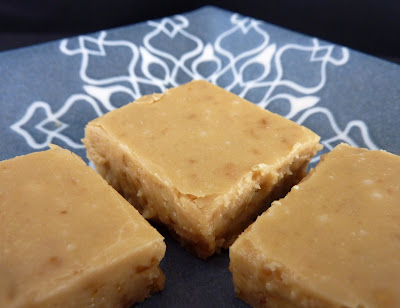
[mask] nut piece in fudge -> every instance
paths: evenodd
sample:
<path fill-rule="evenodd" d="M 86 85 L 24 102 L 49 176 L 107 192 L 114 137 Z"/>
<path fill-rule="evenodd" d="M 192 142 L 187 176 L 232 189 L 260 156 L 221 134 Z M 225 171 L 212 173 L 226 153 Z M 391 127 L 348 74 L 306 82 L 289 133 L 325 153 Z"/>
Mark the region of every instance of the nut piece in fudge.
<path fill-rule="evenodd" d="M 86 126 L 84 142 L 89 159 L 93 161 L 99 173 L 147 218 L 160 221 L 169 227 L 183 245 L 200 257 L 206 258 L 223 247 L 227 248 L 242 231 L 275 199 L 281 197 L 304 176 L 307 164 L 320 148 L 318 136 L 306 128 L 261 108 L 213 84 L 200 80 L 167 90 L 164 94 L 149 95 L 92 121 Z"/>
<path fill-rule="evenodd" d="M 133 302 L 141 301 L 152 293 L 163 288 L 165 278 L 159 267 L 159 263 L 165 252 L 163 237 L 121 196 L 77 156 L 66 150 L 53 146 L 50 150 L 27 155 L 0 162 L 0 307 L 129 307 Z"/>
<path fill-rule="evenodd" d="M 400 157 L 386 152 L 355 148 L 341 143 L 332 151 L 324 156 L 322 160 L 298 186 L 294 186 L 285 198 L 277 201 L 250 226 L 245 231 L 230 248 L 230 266 L 237 295 L 253 307 L 400 307 Z"/>

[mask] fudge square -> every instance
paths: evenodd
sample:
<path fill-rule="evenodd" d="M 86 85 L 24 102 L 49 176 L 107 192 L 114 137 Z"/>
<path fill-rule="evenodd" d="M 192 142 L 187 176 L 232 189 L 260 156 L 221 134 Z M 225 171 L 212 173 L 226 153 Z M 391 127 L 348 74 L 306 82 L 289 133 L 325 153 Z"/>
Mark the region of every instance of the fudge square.
<path fill-rule="evenodd" d="M 307 164 L 320 148 L 318 136 L 306 128 L 261 108 L 219 87 L 200 79 L 169 90 L 162 94 L 149 95 L 92 121 L 86 126 L 84 142 L 89 159 L 93 161 L 99 173 L 147 218 L 160 221 L 170 228 L 184 246 L 201 258 L 206 258 L 223 247 L 228 247 L 241 232 L 275 199 L 282 196 L 304 176 Z"/>
<path fill-rule="evenodd" d="M 53 145 L 51 150 L 31 154 L 0 162 L 0 307 L 128 307 L 134 302 L 142 300 L 153 292 L 163 288 L 165 278 L 158 265 L 165 252 L 163 237 L 123 198 L 92 169 L 86 165 L 77 155 Z"/>
<path fill-rule="evenodd" d="M 313 171 L 283 199 L 277 201 L 250 226 L 245 231 L 230 248 L 230 266 L 236 291 L 240 298 L 257 307 L 400 307 L 400 157 L 383 151 L 374 151 L 356 148 L 341 143 L 333 151 L 326 155 Z"/>

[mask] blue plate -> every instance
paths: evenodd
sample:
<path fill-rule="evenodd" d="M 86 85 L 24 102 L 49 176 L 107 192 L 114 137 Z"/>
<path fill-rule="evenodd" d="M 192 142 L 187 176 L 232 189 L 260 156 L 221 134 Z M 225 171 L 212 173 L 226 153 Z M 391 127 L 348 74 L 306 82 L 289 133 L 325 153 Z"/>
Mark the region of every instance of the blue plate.
<path fill-rule="evenodd" d="M 383 149 L 396 154 L 400 153 L 399 121 L 400 113 L 400 66 L 320 40 L 289 31 L 264 22 L 209 6 L 189 13 L 16 50 L 0 53 L 0 160 L 45 149 L 49 143 L 57 144 L 78 154 L 87 161 L 82 142 L 85 124 L 92 119 L 149 93 L 162 92 L 167 88 L 185 83 L 193 79 L 206 79 L 261 106 L 308 127 L 321 136 L 324 149 L 320 154 L 327 152 L 340 142 L 372 149 Z M 235 297 L 229 267 L 229 259 L 226 251 L 205 261 L 197 259 L 186 252 L 171 238 L 163 227 L 156 226 L 166 238 L 167 254 L 161 265 L 167 277 L 166 289 L 137 306 L 144 307 L 238 307 L 247 306 Z M 312 162 L 313 166 L 319 159 L 318 155 Z"/>

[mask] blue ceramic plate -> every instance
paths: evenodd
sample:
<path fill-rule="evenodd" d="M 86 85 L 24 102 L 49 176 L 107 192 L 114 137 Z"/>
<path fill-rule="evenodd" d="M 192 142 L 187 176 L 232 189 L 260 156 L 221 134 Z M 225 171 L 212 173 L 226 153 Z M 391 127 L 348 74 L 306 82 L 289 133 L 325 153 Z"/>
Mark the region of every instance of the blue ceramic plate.
<path fill-rule="evenodd" d="M 296 33 L 250 18 L 212 7 L 205 7 L 189 13 L 26 48 L 0 53 L 0 160 L 45 149 L 49 143 L 57 144 L 78 154 L 87 161 L 82 143 L 85 124 L 94 118 L 134 100 L 145 94 L 161 92 L 170 87 L 177 86 L 193 79 L 206 79 L 261 106 L 308 127 L 321 136 L 325 154 L 340 142 L 372 149 L 383 149 L 396 154 L 400 154 L 400 139 L 398 135 L 400 111 L 400 67 L 340 46 Z M 247 306 L 235 297 L 230 273 L 228 269 L 229 259 L 226 251 L 205 261 L 194 258 L 179 246 L 162 227 L 156 226 L 166 238 L 167 254 L 161 265 L 167 277 L 166 289 L 140 304 L 140 307 L 238 307 Z M 319 156 L 312 161 L 318 163 Z"/>

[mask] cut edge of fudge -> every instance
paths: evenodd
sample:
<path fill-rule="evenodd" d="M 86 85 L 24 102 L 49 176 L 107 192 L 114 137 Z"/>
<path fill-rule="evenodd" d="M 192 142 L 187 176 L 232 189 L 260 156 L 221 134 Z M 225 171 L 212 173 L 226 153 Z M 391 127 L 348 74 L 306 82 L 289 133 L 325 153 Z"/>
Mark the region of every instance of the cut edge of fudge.
<path fill-rule="evenodd" d="M 103 127 L 96 118 L 85 127 L 85 137 L 83 141 L 87 151 L 87 157 L 95 164 L 97 171 L 147 219 L 159 221 L 166 225 L 183 246 L 201 258 L 206 258 L 223 248 L 228 248 L 242 231 L 264 210 L 269 206 L 272 201 L 284 196 L 292 186 L 298 183 L 306 174 L 306 167 L 311 159 L 322 147 L 319 143 L 319 136 L 312 134 L 308 135 L 305 142 L 294 144 L 289 154 L 272 165 L 257 164 L 234 185 L 226 192 L 222 194 L 207 194 L 203 196 L 198 196 L 182 192 L 161 174 L 150 171 L 147 165 L 152 163 L 141 157 L 118 140 Z M 147 95 L 130 104 L 156 104 L 166 93 Z M 127 108 L 128 104 L 120 109 Z M 151 193 L 156 190 L 157 194 Z M 260 108 L 263 112 L 267 111 Z"/>
<path fill-rule="evenodd" d="M 248 304 L 253 307 L 286 308 L 311 307 L 338 307 L 322 297 L 316 298 L 310 294 L 308 290 L 299 284 L 300 281 L 292 278 L 298 276 L 292 271 L 277 260 L 266 257 L 260 250 L 255 247 L 251 241 L 246 238 L 247 234 L 252 230 L 253 225 L 257 223 L 257 220 L 251 224 L 239 235 L 237 239 L 229 248 L 229 256 L 230 260 L 229 269 L 232 274 L 233 284 L 236 296 Z M 318 168 L 318 165 L 313 168 L 299 181 L 298 185 L 308 180 Z M 276 203 L 273 201 L 271 207 L 261 215 L 265 215 Z M 321 162 L 327 154 L 323 154 L 320 159 Z M 279 294 L 273 291 L 279 289 Z M 294 298 L 296 302 L 301 304 L 293 303 Z"/>
<path fill-rule="evenodd" d="M 84 275 L 75 280 L 70 280 L 68 284 L 60 288 L 56 288 L 51 292 L 43 294 L 37 294 L 32 304 L 38 307 L 83 307 L 96 306 L 129 307 L 133 304 L 143 301 L 152 295 L 164 289 L 165 285 L 165 276 L 159 265 L 162 258 L 154 257 L 149 260 L 143 260 L 138 263 L 137 260 L 138 254 L 133 255 L 128 255 L 117 259 L 104 271 L 101 267 L 84 273 L 72 273 L 72 275 L 78 274 Z M 165 246 L 161 247 L 159 242 L 151 242 L 141 253 L 141 255 L 149 253 L 160 255 L 160 251 L 165 251 Z M 70 277 L 64 277 L 57 280 L 59 282 Z M 76 292 L 80 295 L 78 298 Z M 104 295 L 107 295 L 106 300 Z"/>
<path fill-rule="evenodd" d="M 283 207 L 295 206 L 295 204 L 282 204 L 285 198 L 273 202 L 272 206 L 242 233 L 229 249 L 230 262 L 229 269 L 232 273 L 233 283 L 236 295 L 245 302 L 254 307 L 288 308 L 305 307 L 365 307 L 370 305 L 363 303 L 356 303 L 354 298 L 345 303 L 334 297 L 330 294 L 319 289 L 309 281 L 295 268 L 286 266 L 276 256 L 270 255 L 256 247 L 250 239 L 249 234 L 257 223 L 261 224 L 261 216 L 274 215 L 277 210 L 288 213 Z M 307 174 L 292 190 L 286 197 L 292 194 L 293 190 L 298 190 L 312 178 L 322 167 L 322 163 L 329 158 L 330 152 L 321 156 L 321 162 Z M 393 293 L 383 291 L 374 294 L 377 305 L 372 307 L 393 307 Z M 364 152 L 382 152 L 392 158 L 396 157 L 398 163 L 400 163 L 400 157 L 382 150 L 370 150 L 362 148 L 356 148 L 341 142 L 334 150 L 355 148 L 357 154 Z M 397 188 L 389 185 L 385 188 L 389 191 Z M 326 215 L 319 218 L 321 223 L 325 221 Z M 368 179 L 364 182 L 369 185 L 372 180 Z M 361 230 L 361 236 L 366 234 L 366 230 Z M 375 198 L 382 198 L 378 193 Z M 296 254 L 295 248 L 292 254 Z M 263 220 L 263 224 L 268 223 Z M 290 225 L 290 221 L 286 222 Z"/>
<path fill-rule="evenodd" d="M 311 307 L 344 307 L 337 303 L 333 303 L 320 294 L 317 298 L 315 292 L 311 292 L 300 284 L 301 278 L 297 274 L 281 264 L 276 260 L 268 258 L 257 249 L 254 246 L 249 240 L 241 238 L 252 228 L 251 224 L 239 237 L 231 247 L 229 252 L 230 262 L 229 269 L 232 274 L 234 289 L 237 297 L 253 307 L 286 308 Z M 241 247 L 240 249 L 235 248 L 240 243 Z M 260 264 L 264 265 L 260 270 Z M 298 276 L 299 279 L 292 278 Z M 275 291 L 279 289 L 279 294 Z"/>
<path fill-rule="evenodd" d="M 68 268 L 63 269 L 64 275 L 56 274 L 55 279 L 39 279 L 39 274 L 33 274 L 34 284 L 28 283 L 25 290 L 17 290 L 21 287 L 12 282 L 18 277 L 13 278 L 12 268 L 2 266 L 0 253 L 0 306 L 20 307 L 24 306 L 35 307 L 53 307 L 57 306 L 70 307 L 99 305 L 127 307 L 136 302 L 141 301 L 164 288 L 165 277 L 159 265 L 165 253 L 166 247 L 162 236 L 130 206 L 124 198 L 119 194 L 102 178 L 91 168 L 86 165 L 81 158 L 69 151 L 55 145 L 51 145 L 49 150 L 20 156 L 0 162 L 0 170 L 9 168 L 8 162 L 22 162 L 27 156 L 38 157 L 46 152 L 53 153 L 66 161 L 71 159 L 76 169 L 81 169 L 83 174 L 91 179 L 98 181 L 99 188 L 117 203 L 126 208 L 127 220 L 134 216 L 141 219 L 141 228 L 148 226 L 150 232 L 159 235 L 146 243 L 126 250 L 125 243 L 136 242 L 128 238 L 118 241 L 102 250 L 96 255 L 91 255 L 87 262 L 78 266 L 78 269 Z M 58 256 L 56 252 L 52 252 L 53 256 L 44 264 L 33 268 L 35 272 L 45 265 L 52 270 L 64 266 L 63 255 Z M 69 172 L 73 183 L 79 184 L 80 179 L 75 170 Z M 61 221 L 67 211 L 62 211 L 60 217 Z M 44 208 L 47 213 L 51 208 Z M 50 234 L 50 240 L 55 237 Z M 46 182 L 53 177 L 50 175 Z M 5 255 L 3 261 L 7 262 Z"/>
<path fill-rule="evenodd" d="M 165 224 L 185 248 L 202 258 L 209 257 L 221 248 L 228 248 L 242 231 L 264 210 L 269 206 L 271 202 L 282 197 L 305 176 L 308 163 L 320 148 L 317 139 L 309 144 L 303 145 L 294 150 L 291 156 L 281 161 L 280 172 L 270 173 L 271 166 L 267 166 L 262 164 L 254 166 L 252 171 L 245 175 L 236 186 L 226 193 L 218 196 L 211 195 L 199 197 L 183 193 L 175 188 L 171 189 L 165 181 L 157 175 L 149 172 L 132 151 L 112 138 L 101 126 L 89 124 L 86 129 L 86 136 L 84 141 L 87 151 L 88 158 L 95 163 L 97 171 L 147 219 L 151 219 Z M 112 147 L 120 150 L 117 157 L 110 155 Z M 159 191 L 158 195 L 149 193 L 155 189 Z M 199 220 L 205 218 L 209 224 L 204 224 Z M 218 223 L 221 227 L 217 230 L 212 227 Z M 179 208 L 174 204 L 180 204 Z M 96 146 L 91 145 L 96 142 Z"/>

